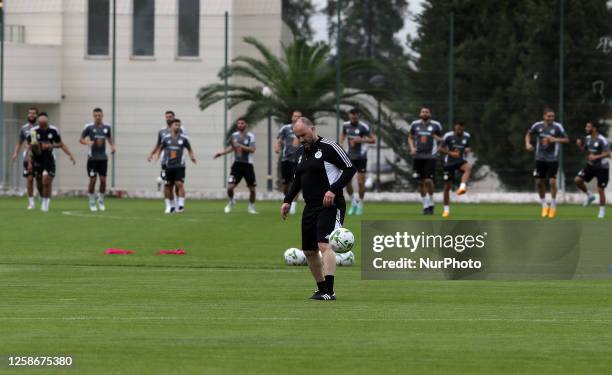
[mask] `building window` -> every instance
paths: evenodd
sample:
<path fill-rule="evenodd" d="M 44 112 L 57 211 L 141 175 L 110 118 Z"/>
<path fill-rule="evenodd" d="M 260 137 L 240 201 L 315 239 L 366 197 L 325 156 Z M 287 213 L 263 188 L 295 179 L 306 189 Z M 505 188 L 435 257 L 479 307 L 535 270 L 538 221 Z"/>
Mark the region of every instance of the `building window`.
<path fill-rule="evenodd" d="M 88 0 L 88 26 L 87 49 L 87 55 L 109 55 L 109 49 L 110 0 Z"/>
<path fill-rule="evenodd" d="M 133 0 L 133 25 L 132 56 L 154 56 L 154 35 L 155 13 L 155 4 L 154 0 Z"/>
<path fill-rule="evenodd" d="M 185 57 L 195 57 L 199 56 L 199 41 L 200 19 L 200 0 L 179 0 L 178 23 L 178 56 Z"/>

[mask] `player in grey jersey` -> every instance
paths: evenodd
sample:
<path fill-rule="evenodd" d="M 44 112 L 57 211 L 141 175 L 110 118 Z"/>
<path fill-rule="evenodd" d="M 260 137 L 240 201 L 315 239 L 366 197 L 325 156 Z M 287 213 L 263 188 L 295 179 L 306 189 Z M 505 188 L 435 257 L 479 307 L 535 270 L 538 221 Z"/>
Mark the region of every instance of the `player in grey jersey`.
<path fill-rule="evenodd" d="M 258 214 L 255 209 L 256 187 L 256 181 L 253 164 L 254 160 L 254 153 L 256 150 L 256 144 L 255 135 L 249 131 L 246 117 L 240 117 L 236 122 L 237 131 L 232 134 L 229 141 L 229 145 L 223 150 L 214 155 L 215 159 L 223 155 L 234 152 L 234 159 L 228 180 L 228 185 L 227 192 L 229 201 L 224 210 L 225 213 L 230 213 L 235 205 L 234 194 L 234 190 L 238 183 L 244 178 L 250 193 L 249 198 L 249 203 L 247 212 L 251 214 Z"/>
<path fill-rule="evenodd" d="M 283 125 L 279 130 L 274 148 L 276 154 L 281 154 L 281 170 L 282 188 L 283 194 L 287 194 L 290 185 L 293 179 L 295 173 L 295 169 L 297 165 L 297 151 L 300 147 L 300 143 L 293 130 L 293 127 L 302 114 L 300 110 L 294 110 L 292 114 L 291 123 Z M 296 212 L 297 206 L 297 201 L 294 200 L 291 204 L 289 213 L 293 216 Z"/>
<path fill-rule="evenodd" d="M 89 180 L 88 189 L 89 205 L 90 211 L 105 211 L 105 205 L 104 196 L 106 189 L 106 181 L 108 165 L 108 157 L 106 143 L 110 145 L 112 155 L 116 152 L 116 146 L 112 139 L 111 126 L 103 122 L 103 112 L 101 108 L 95 108 L 93 111 L 93 117 L 94 121 L 85 125 L 80 138 L 79 142 L 84 145 L 88 146 L 88 158 L 86 167 Z M 100 180 L 98 198 L 97 202 L 98 206 L 96 206 L 95 187 L 98 175 Z"/>
<path fill-rule="evenodd" d="M 538 193 L 541 200 L 541 217 L 555 218 L 557 210 L 556 204 L 557 186 L 557 181 L 556 177 L 559 166 L 559 157 L 561 150 L 561 144 L 570 142 L 561 123 L 555 122 L 555 112 L 551 109 L 546 108 L 543 113 L 543 121 L 534 123 L 525 135 L 525 147 L 527 151 L 533 151 L 534 147 L 531 143 L 532 136 L 536 137 L 535 158 L 535 168 L 533 174 L 536 180 Z M 551 199 L 550 203 L 546 202 L 546 180 L 549 181 Z"/>
<path fill-rule="evenodd" d="M 174 118 L 171 128 L 171 133 L 167 135 L 162 139 L 160 148 L 163 152 L 163 159 L 162 163 L 166 166 L 165 187 L 167 195 L 175 188 L 177 189 L 177 207 L 176 212 L 180 213 L 184 212 L 185 200 L 185 194 L 184 185 L 186 164 L 185 161 L 185 149 L 186 149 L 192 162 L 196 164 L 197 162 L 190 143 L 189 138 L 180 132 L 181 122 L 178 118 Z M 166 202 L 166 208 L 165 213 L 173 213 L 168 208 L 169 202 Z"/>
<path fill-rule="evenodd" d="M 597 188 L 599 196 L 599 209 L 598 218 L 604 218 L 606 201 L 605 190 L 609 180 L 609 166 L 610 148 L 608 140 L 598 132 L 597 125 L 592 122 L 588 122 L 585 127 L 586 136 L 584 140 L 578 138 L 576 142 L 580 152 L 588 152 L 587 162 L 583 169 L 579 171 L 575 179 L 576 186 L 586 194 L 584 206 L 587 206 L 595 200 L 595 196 L 589 192 L 585 184 L 586 183 L 597 177 Z"/>
<path fill-rule="evenodd" d="M 441 124 L 431 118 L 431 109 L 424 107 L 420 109 L 419 120 L 413 121 L 410 126 L 409 135 L 407 140 L 413 160 L 413 177 L 418 180 L 418 188 L 422 199 L 424 215 L 433 215 L 434 211 L 434 203 L 433 199 L 434 187 L 434 179 L 436 167 L 436 159 L 438 151 L 438 145 L 441 140 L 442 134 L 442 128 Z"/>
<path fill-rule="evenodd" d="M 175 112 L 168 110 L 164 113 L 165 117 L 166 127 L 165 127 L 158 131 L 156 144 L 147 159 L 150 163 L 154 159 L 162 159 L 160 176 L 158 178 L 158 188 L 164 183 L 166 174 L 166 167 L 163 162 L 163 156 L 161 152 L 161 140 L 167 135 L 171 133 L 171 127 L 175 117 Z M 175 191 L 170 190 L 168 194 L 166 189 L 164 188 L 165 201 L 166 203 L 170 202 L 170 206 L 166 206 L 167 211 L 174 211 L 178 205 L 178 201 L 175 201 L 175 192 L 178 196 L 178 187 L 175 186 Z M 186 134 L 185 128 L 181 124 L 180 131 L 181 134 Z"/>
<path fill-rule="evenodd" d="M 346 186 L 347 192 L 351 198 L 351 206 L 348 211 L 348 215 L 363 215 L 363 202 L 365 194 L 365 183 L 367 167 L 367 156 L 368 144 L 372 144 L 376 142 L 376 137 L 370 130 L 369 126 L 360 120 L 360 113 L 358 109 L 352 108 L 349 112 L 349 121 L 344 123 L 340 137 L 339 144 L 343 145 L 346 139 L 348 143 L 347 153 L 350 160 L 357 170 L 358 194 L 354 193 L 352 181 Z"/>
<path fill-rule="evenodd" d="M 32 129 L 37 126 L 38 109 L 34 107 L 28 108 L 27 117 L 27 123 L 23 125 L 20 129 L 17 142 L 12 157 L 12 161 L 16 161 L 18 157 L 19 151 L 22 145 L 24 145 L 23 158 L 23 177 L 26 178 L 26 186 L 28 198 L 28 204 L 27 209 L 31 210 L 35 208 L 34 191 L 34 177 L 32 171 L 28 170 L 29 148 L 28 144 L 26 141 Z M 43 193 L 39 190 L 39 196 Z"/>

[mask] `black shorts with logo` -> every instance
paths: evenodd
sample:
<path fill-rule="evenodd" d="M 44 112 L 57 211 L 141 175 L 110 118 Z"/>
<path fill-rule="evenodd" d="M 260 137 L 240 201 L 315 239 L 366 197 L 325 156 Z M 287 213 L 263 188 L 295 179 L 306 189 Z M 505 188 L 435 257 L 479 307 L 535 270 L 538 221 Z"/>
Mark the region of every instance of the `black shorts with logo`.
<path fill-rule="evenodd" d="M 318 250 L 318 243 L 328 243 L 328 239 L 333 230 L 342 226 L 344 220 L 346 205 L 344 199 L 340 199 L 336 198 L 336 202 L 333 206 L 327 207 L 319 206 L 315 207 L 311 207 L 307 205 L 304 209 L 302 216 L 302 250 Z"/>
<path fill-rule="evenodd" d="M 540 179 L 545 179 L 556 178 L 558 170 L 559 164 L 558 162 L 536 161 L 536 165 L 533 174 L 534 177 Z"/>
<path fill-rule="evenodd" d="M 286 160 L 281 162 L 281 173 L 282 183 L 285 184 L 289 185 L 293 180 L 297 163 L 293 161 Z"/>
<path fill-rule="evenodd" d="M 52 157 L 47 159 L 45 159 L 33 162 L 33 175 L 38 178 L 44 176 L 45 172 L 51 177 L 55 177 L 56 169 L 55 161 Z"/>
<path fill-rule="evenodd" d="M 87 173 L 89 177 L 94 177 L 98 175 L 102 177 L 106 177 L 107 175 L 108 164 L 108 160 L 94 160 L 88 159 L 87 164 Z"/>
<path fill-rule="evenodd" d="M 367 169 L 367 159 L 350 159 L 351 162 L 356 169 L 358 173 L 366 173 Z"/>
<path fill-rule="evenodd" d="M 23 163 L 23 177 L 28 177 L 33 175 L 33 170 L 32 172 L 28 171 L 28 166 L 29 162 L 26 160 L 24 160 Z"/>
<path fill-rule="evenodd" d="M 586 182 L 590 182 L 593 178 L 597 178 L 597 186 L 602 188 L 606 188 L 608 184 L 609 180 L 609 168 L 596 168 L 591 165 L 587 164 L 583 169 L 578 172 L 577 176 L 582 178 Z"/>
<path fill-rule="evenodd" d="M 176 167 L 174 168 L 167 168 L 164 170 L 165 174 L 164 180 L 167 185 L 169 185 L 176 182 L 184 182 L 185 178 L 185 167 Z"/>
<path fill-rule="evenodd" d="M 458 171 L 461 171 L 461 167 L 467 163 L 467 161 L 463 160 L 460 162 L 449 165 L 445 165 L 444 168 L 444 173 L 443 177 L 444 181 L 449 182 L 453 182 L 455 179 L 456 175 Z"/>
<path fill-rule="evenodd" d="M 228 179 L 228 184 L 238 185 L 243 178 L 246 180 L 247 186 L 252 187 L 256 186 L 255 174 L 253 164 L 242 162 L 234 162 L 231 167 L 230 175 Z"/>
<path fill-rule="evenodd" d="M 436 164 L 436 159 L 413 159 L 413 178 L 418 180 L 427 179 L 433 179 L 435 174 Z"/>

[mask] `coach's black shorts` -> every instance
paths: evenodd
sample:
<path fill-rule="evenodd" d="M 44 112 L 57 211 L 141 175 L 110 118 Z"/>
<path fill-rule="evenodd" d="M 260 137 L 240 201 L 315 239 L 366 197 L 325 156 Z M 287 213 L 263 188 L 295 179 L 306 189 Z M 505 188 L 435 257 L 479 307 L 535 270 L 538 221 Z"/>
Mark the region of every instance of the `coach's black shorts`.
<path fill-rule="evenodd" d="M 23 163 L 23 177 L 28 177 L 33 175 L 33 170 L 32 172 L 28 171 L 28 164 L 29 164 L 27 160 L 24 160 Z"/>
<path fill-rule="evenodd" d="M 185 167 L 178 167 L 176 168 L 166 168 L 165 171 L 165 176 L 164 180 L 167 185 L 169 185 L 175 182 L 184 182 L 185 178 Z"/>
<path fill-rule="evenodd" d="M 236 185 L 244 178 L 247 184 L 247 186 L 252 187 L 256 186 L 256 183 L 254 169 L 252 164 L 243 162 L 234 162 L 231 167 L 230 175 L 228 179 L 228 183 Z"/>
<path fill-rule="evenodd" d="M 436 159 L 414 159 L 413 164 L 413 178 L 418 180 L 427 179 L 433 179 L 435 174 L 436 164 Z"/>
<path fill-rule="evenodd" d="M 38 161 L 33 161 L 33 175 L 36 177 L 40 177 L 44 176 L 45 172 L 50 176 L 55 178 L 56 169 L 55 160 L 51 158 L 45 159 Z"/>
<path fill-rule="evenodd" d="M 453 182 L 455 179 L 456 175 L 458 171 L 461 171 L 461 167 L 467 163 L 467 161 L 463 160 L 462 161 L 449 165 L 445 165 L 444 168 L 444 173 L 443 178 L 445 182 Z"/>
<path fill-rule="evenodd" d="M 328 238 L 333 230 L 342 226 L 344 220 L 346 204 L 343 198 L 334 205 L 330 207 L 322 207 L 324 206 L 313 207 L 305 206 L 302 216 L 302 250 L 318 250 L 318 243 L 328 243 Z"/>
<path fill-rule="evenodd" d="M 597 178 L 597 186 L 602 188 L 606 188 L 608 184 L 609 180 L 609 168 L 595 168 L 591 165 L 587 164 L 583 169 L 578 172 L 577 176 L 582 178 L 585 182 L 590 182 L 594 177 Z"/>
<path fill-rule="evenodd" d="M 282 161 L 281 164 L 281 173 L 282 183 L 285 184 L 289 185 L 293 180 L 297 163 L 292 161 Z"/>
<path fill-rule="evenodd" d="M 533 174 L 534 177 L 540 179 L 545 179 L 556 178 L 558 170 L 559 164 L 558 162 L 536 161 L 536 165 Z"/>
<path fill-rule="evenodd" d="M 106 177 L 107 175 L 108 164 L 108 160 L 88 160 L 87 163 L 87 173 L 89 177 L 94 177 L 98 175 L 102 177 Z"/>
<path fill-rule="evenodd" d="M 356 169 L 358 173 L 366 173 L 367 167 L 367 159 L 350 159 L 351 162 Z"/>

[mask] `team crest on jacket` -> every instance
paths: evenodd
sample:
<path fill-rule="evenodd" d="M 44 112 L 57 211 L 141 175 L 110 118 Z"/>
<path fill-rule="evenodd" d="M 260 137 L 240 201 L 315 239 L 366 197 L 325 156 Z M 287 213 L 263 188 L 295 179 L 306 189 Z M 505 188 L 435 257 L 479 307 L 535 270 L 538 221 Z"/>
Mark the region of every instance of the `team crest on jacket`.
<path fill-rule="evenodd" d="M 314 155 L 316 159 L 320 159 L 322 157 L 322 153 L 320 149 L 314 154 L 316 155 Z"/>
<path fill-rule="evenodd" d="M 182 145 L 183 143 L 182 139 L 181 141 L 180 139 L 178 142 L 179 145 Z"/>
<path fill-rule="evenodd" d="M 106 129 L 103 129 L 103 133 L 106 134 L 108 133 L 108 129 L 104 128 Z"/>

